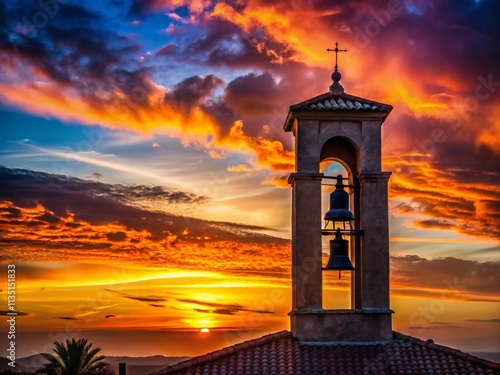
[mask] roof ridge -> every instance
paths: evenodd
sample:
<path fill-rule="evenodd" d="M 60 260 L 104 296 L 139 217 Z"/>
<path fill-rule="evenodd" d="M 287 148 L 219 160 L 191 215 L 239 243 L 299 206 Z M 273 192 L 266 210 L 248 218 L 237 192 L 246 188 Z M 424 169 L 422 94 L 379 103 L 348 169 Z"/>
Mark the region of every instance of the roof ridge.
<path fill-rule="evenodd" d="M 361 97 L 349 94 L 350 93 L 333 93 L 330 91 L 317 95 L 314 97 L 292 105 L 290 107 L 291 110 L 297 109 L 299 107 L 310 105 L 323 100 L 333 98 L 333 97 L 338 98 L 342 98 L 342 97 L 350 99 L 356 99 L 374 105 L 382 106 L 383 108 L 380 110 L 389 110 L 393 108 L 392 106 L 384 103 Z"/>
<path fill-rule="evenodd" d="M 284 330 L 269 334 L 253 339 L 244 341 L 209 353 L 191 358 L 173 365 L 167 367 L 157 372 L 152 373 L 151 375 L 167 375 L 182 370 L 186 369 L 192 366 L 204 363 L 230 355 L 240 351 L 255 347 L 263 344 L 289 336 L 291 336 L 291 331 Z"/>
<path fill-rule="evenodd" d="M 350 112 L 355 117 L 359 120 L 359 118 L 372 118 L 380 120 L 382 124 L 393 109 L 391 105 L 349 94 L 344 92 L 340 93 L 330 91 L 298 103 L 291 105 L 283 127 L 285 131 L 291 131 L 295 120 L 299 118 L 306 118 L 311 115 L 314 118 L 321 118 L 325 117 L 326 119 L 345 118 L 346 113 Z"/>
<path fill-rule="evenodd" d="M 429 349 L 438 351 L 458 358 L 464 360 L 466 360 L 479 365 L 485 366 L 497 371 L 500 370 L 500 363 L 488 360 L 463 352 L 458 349 L 451 348 L 443 345 L 435 344 L 432 339 L 428 339 L 425 341 L 421 339 L 394 331 L 393 332 L 393 338 L 395 339 L 425 347 Z"/>

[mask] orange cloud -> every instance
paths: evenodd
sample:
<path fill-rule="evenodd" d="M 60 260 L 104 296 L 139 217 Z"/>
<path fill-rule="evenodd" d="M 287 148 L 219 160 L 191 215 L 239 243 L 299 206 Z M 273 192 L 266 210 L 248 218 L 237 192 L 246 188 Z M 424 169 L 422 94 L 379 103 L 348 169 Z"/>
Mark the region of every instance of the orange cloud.
<path fill-rule="evenodd" d="M 279 188 L 290 189 L 290 185 L 288 182 L 288 175 L 284 175 L 286 176 L 274 177 L 273 178 L 266 180 L 265 180 L 261 183 L 264 184 L 273 185 Z"/>
<path fill-rule="evenodd" d="M 229 83 L 214 75 L 188 77 L 170 88 L 163 87 L 145 70 L 138 69 L 126 72 L 135 79 L 127 82 L 119 73 L 124 64 L 111 47 L 104 52 L 112 57 L 109 62 L 118 78 L 107 81 L 103 75 L 89 73 L 79 83 L 70 79 L 89 70 L 83 61 L 78 69 L 55 72 L 47 47 L 48 62 L 40 65 L 27 48 L 15 56 L 7 51 L 1 51 L 7 62 L 3 67 L 6 75 L 19 81 L 0 83 L 0 95 L 5 102 L 35 114 L 135 131 L 147 135 L 159 133 L 180 138 L 182 143 L 205 150 L 210 157 L 223 158 L 229 153 L 244 153 L 250 160 L 244 164 L 229 167 L 228 172 L 244 171 L 247 164 L 252 168 L 268 168 L 275 171 L 291 172 L 294 168 L 294 156 L 282 134 L 255 131 L 276 119 L 277 108 L 296 98 L 303 101 L 316 87 L 327 86 L 334 55 L 325 52 L 337 36 L 349 52 L 338 57 L 347 92 L 395 104 L 395 110 L 384 126 L 385 165 L 395 172 L 391 180 L 391 198 L 403 200 L 394 213 L 421 216 L 410 221 L 415 227 L 451 229 L 477 236 L 496 236 L 498 228 L 498 196 L 495 192 L 498 179 L 496 158 L 500 149 L 497 133 L 499 129 L 498 78 L 491 71 L 490 59 L 476 59 L 473 76 L 461 56 L 467 49 L 459 37 L 479 37 L 473 29 L 450 30 L 429 22 L 429 30 L 419 27 L 408 33 L 407 20 L 414 17 L 401 9 L 384 22 L 376 22 L 380 32 L 361 47 L 356 41 L 357 29 L 362 29 L 389 5 L 385 2 L 352 4 L 272 3 L 263 1 L 241 2 L 237 6 L 227 3 L 155 0 L 147 2 L 134 2 L 138 12 L 152 12 L 186 5 L 190 12 L 189 22 L 206 28 L 209 37 L 199 37 L 184 50 L 173 39 L 171 53 L 163 57 L 185 62 L 187 52 L 205 71 L 223 63 L 230 67 L 244 67 L 246 71 Z M 196 43 L 206 45 L 210 36 L 212 44 L 197 55 Z M 227 54 L 222 53 L 220 39 L 232 45 Z M 286 187 L 281 177 L 263 182 Z M 436 30 L 443 32 L 442 39 L 435 38 Z M 421 16 L 432 21 L 433 13 Z M 105 34 L 112 42 L 117 35 Z M 227 23 L 232 24 L 231 33 L 226 29 Z M 379 61 L 375 72 L 372 61 Z M 481 183 L 470 183 L 472 177 Z"/>
<path fill-rule="evenodd" d="M 23 84 L 12 84 L 4 83 L 0 84 L 3 98 L 9 103 L 35 114 L 46 116 L 50 116 L 69 121 L 80 121 L 86 124 L 99 124 L 113 128 L 133 128 L 146 134 L 163 126 L 167 121 L 177 136 L 181 136 L 186 124 L 180 113 L 166 106 L 161 106 L 158 102 L 162 101 L 165 90 L 153 84 L 148 88 L 150 99 L 146 102 L 144 88 L 138 88 L 137 102 L 132 94 L 127 97 L 121 92 L 117 91 L 105 94 L 101 103 L 88 102 L 80 95 L 68 92 L 67 88 L 54 82 L 35 82 Z M 208 123 L 203 118 L 199 118 L 200 114 L 194 114 L 192 119 L 202 122 L 195 121 L 198 127 Z"/>
<path fill-rule="evenodd" d="M 482 263 L 449 257 L 445 258 L 426 259 L 415 255 L 401 257 L 391 256 L 391 289 L 395 294 L 446 299 L 452 298 L 461 301 L 473 301 L 477 300 L 492 301 L 499 301 L 496 292 L 496 282 L 499 277 L 498 268 L 498 262 L 486 262 Z M 477 278 L 476 274 L 481 274 L 484 278 Z"/>
<path fill-rule="evenodd" d="M 422 156 L 417 158 L 398 155 L 398 158 L 386 158 L 384 164 L 390 169 L 398 171 L 391 176 L 390 185 L 390 196 L 392 200 L 399 203 L 394 206 L 393 215 L 410 215 L 409 223 L 413 226 L 426 229 L 442 229 L 453 230 L 463 234 L 494 239 L 500 235 L 500 229 L 497 218 L 499 212 L 498 201 L 499 195 L 495 186 L 472 181 L 458 181 L 461 170 L 451 170 L 445 171 L 438 169 L 428 157 Z"/>
<path fill-rule="evenodd" d="M 258 136 L 259 137 L 251 137 L 246 135 L 243 131 L 243 121 L 236 121 L 230 130 L 229 136 L 225 139 L 224 144 L 227 145 L 231 145 L 231 148 L 237 149 L 250 150 L 252 154 L 256 154 L 256 165 L 263 167 L 269 167 L 273 170 L 280 171 L 293 171 L 294 167 L 294 152 L 292 151 L 285 150 L 282 143 L 276 140 L 272 140 Z"/>
<path fill-rule="evenodd" d="M 288 241 L 277 239 L 269 239 L 265 242 L 257 238 L 247 242 L 243 241 L 219 239 L 220 235 L 201 237 L 195 232 L 192 236 L 187 228 L 180 234 L 174 234 L 167 229 L 163 229 L 163 238 L 159 240 L 152 237 L 148 231 L 133 229 L 118 223 L 91 224 L 83 220 L 75 220 L 74 214 L 70 213 L 66 216 L 57 216 L 39 204 L 33 207 L 23 208 L 14 206 L 11 202 L 3 202 L 0 208 L 3 214 L 16 210 L 16 218 L 4 220 L 2 234 L 5 242 L 4 255 L 20 262 L 43 261 L 53 261 L 55 256 L 59 259 L 71 262 L 88 262 L 106 264 L 113 258 L 113 265 L 124 266 L 134 263 L 138 266 L 144 266 L 156 264 L 166 266 L 171 270 L 209 270 L 239 275 L 246 272 L 257 273 L 262 272 L 264 280 L 267 272 L 278 278 L 283 278 L 287 273 Z M 273 253 L 272 257 L 264 256 Z"/>
<path fill-rule="evenodd" d="M 279 4 L 259 2 L 248 2 L 240 12 L 228 3 L 217 3 L 210 17 L 227 21 L 233 23 L 242 29 L 245 33 L 250 34 L 255 29 L 263 29 L 266 34 L 270 36 L 281 45 L 286 46 L 295 53 L 291 56 L 290 60 L 303 62 L 309 65 L 332 66 L 331 61 L 326 55 L 326 48 L 332 44 L 332 29 L 337 32 L 344 26 L 340 24 L 327 24 L 326 20 L 330 17 L 340 14 L 341 10 L 337 6 L 322 10 L 316 9 L 305 4 L 295 3 Z M 285 61 L 265 39 L 260 41 L 254 40 L 256 47 L 271 57 L 272 61 L 279 64 Z M 311 35 L 316 36 L 311 39 Z M 303 42 L 308 39 L 308 43 Z"/>
<path fill-rule="evenodd" d="M 227 167 L 227 172 L 237 173 L 248 172 L 252 170 L 251 168 L 244 164 L 237 164 L 239 165 L 235 165 Z"/>
<path fill-rule="evenodd" d="M 88 124 L 98 124 L 112 128 L 125 129 L 132 129 L 149 136 L 154 132 L 179 137 L 185 146 L 191 145 L 206 148 L 212 157 L 221 157 L 221 152 L 245 152 L 256 156 L 256 161 L 259 166 L 279 170 L 293 170 L 293 152 L 284 149 L 283 145 L 280 141 L 246 135 L 243 131 L 243 123 L 239 121 L 235 122 L 228 137 L 223 136 L 219 125 L 206 113 L 199 108 L 193 108 L 189 113 L 185 114 L 163 101 L 166 91 L 161 87 L 150 82 L 148 97 L 142 102 L 135 102 L 132 97 L 127 98 L 120 92 L 113 93 L 98 105 L 88 102 L 55 83 L 50 84 L 46 83 L 20 84 L 12 85 L 4 83 L 0 85 L 1 96 L 12 105 L 22 108 L 32 113 L 45 116 L 51 116 L 69 121 L 78 121 Z"/>

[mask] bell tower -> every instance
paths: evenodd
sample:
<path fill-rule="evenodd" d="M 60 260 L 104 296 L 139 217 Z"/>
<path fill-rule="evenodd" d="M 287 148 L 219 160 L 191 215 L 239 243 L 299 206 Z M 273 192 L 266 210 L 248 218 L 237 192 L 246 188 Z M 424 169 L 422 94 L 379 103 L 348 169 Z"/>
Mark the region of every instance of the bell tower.
<path fill-rule="evenodd" d="M 381 126 L 391 111 L 392 106 L 345 93 L 340 81 L 342 77 L 336 65 L 332 77 L 333 82 L 326 93 L 291 106 L 284 125 L 285 132 L 292 131 L 295 138 L 295 172 L 290 175 L 288 181 L 292 187 L 292 309 L 290 313 L 292 334 L 302 342 L 379 342 L 392 340 L 392 326 L 389 294 L 388 181 L 391 173 L 381 171 Z M 330 210 L 325 215 L 325 220 L 347 221 L 354 226 L 351 231 L 333 227 L 332 231 L 325 231 L 322 226 L 321 197 L 321 184 L 327 178 L 337 178 L 318 172 L 322 161 L 337 161 L 349 172 L 345 184 L 350 193 L 344 192 L 344 182 L 340 175 L 336 182 L 336 191 L 332 194 Z M 351 309 L 323 309 L 323 273 L 333 270 L 352 272 Z M 324 267 L 322 258 L 322 238 L 331 235 L 331 259 Z M 350 246 L 343 237 L 349 237 Z M 336 44 L 335 52 L 340 52 Z"/>

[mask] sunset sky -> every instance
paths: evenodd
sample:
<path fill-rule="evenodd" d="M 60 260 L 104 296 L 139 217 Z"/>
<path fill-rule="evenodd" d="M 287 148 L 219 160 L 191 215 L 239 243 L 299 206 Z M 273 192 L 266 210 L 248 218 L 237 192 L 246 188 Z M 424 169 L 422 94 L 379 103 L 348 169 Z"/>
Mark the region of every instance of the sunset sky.
<path fill-rule="evenodd" d="M 389 183 L 391 275 L 391 302 L 394 330 L 466 351 L 500 352 L 500 189 L 500 2 L 492 0 L 361 1 L 179 0 L 27 1 L 0 1 L 0 215 L 1 313 L 6 316 L 7 263 L 17 265 L 18 357 L 50 350 L 51 341 L 69 336 L 90 338 L 107 355 L 196 355 L 288 327 L 291 304 L 290 257 L 291 189 L 285 180 L 294 169 L 294 137 L 282 130 L 289 106 L 328 91 L 335 56 L 325 50 L 338 43 L 349 51 L 338 55 L 345 92 L 395 106 L 383 126 L 383 166 L 393 173 Z M 348 279 L 327 274 L 324 293 L 325 308 L 346 307 Z M 1 334 L 2 349 L 7 335 Z"/>

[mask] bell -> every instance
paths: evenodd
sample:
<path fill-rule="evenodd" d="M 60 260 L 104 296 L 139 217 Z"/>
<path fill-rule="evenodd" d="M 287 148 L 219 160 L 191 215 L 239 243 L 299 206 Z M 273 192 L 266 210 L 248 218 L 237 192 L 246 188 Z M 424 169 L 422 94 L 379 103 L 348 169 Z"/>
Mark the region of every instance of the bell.
<path fill-rule="evenodd" d="M 335 239 L 330 240 L 330 257 L 326 266 L 321 269 L 326 270 L 355 270 L 355 269 L 348 256 L 348 241 L 343 239 L 339 229 L 337 229 Z M 339 279 L 340 277 L 340 271 L 339 273 Z"/>
<path fill-rule="evenodd" d="M 338 174 L 337 179 L 336 188 L 330 195 L 330 210 L 325 213 L 324 220 L 329 221 L 336 222 L 334 221 L 340 222 L 353 221 L 354 217 L 353 213 L 349 209 L 349 197 L 348 193 L 344 190 L 344 186 L 342 182 L 342 176 Z"/>

